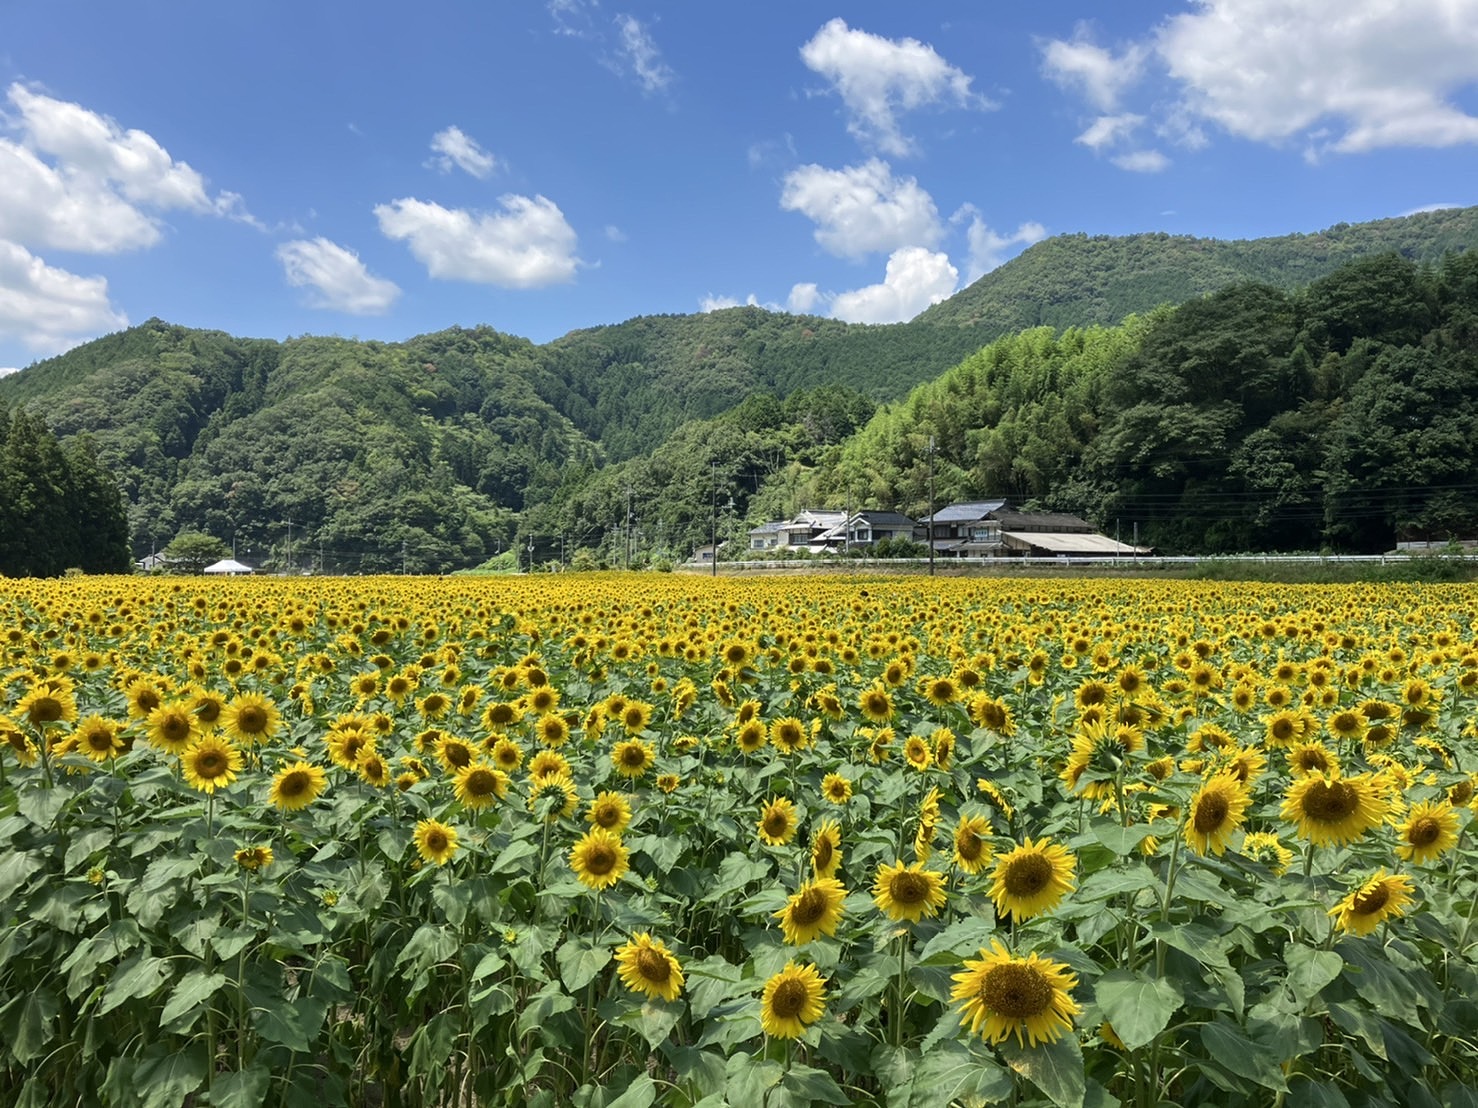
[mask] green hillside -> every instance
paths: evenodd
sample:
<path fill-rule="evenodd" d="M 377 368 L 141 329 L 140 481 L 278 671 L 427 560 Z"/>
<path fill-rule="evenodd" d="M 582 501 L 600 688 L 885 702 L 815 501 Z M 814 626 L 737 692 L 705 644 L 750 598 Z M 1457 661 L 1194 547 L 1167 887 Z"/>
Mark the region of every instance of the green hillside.
<path fill-rule="evenodd" d="M 950 324 L 970 328 L 985 327 L 1001 334 L 1044 325 L 1057 328 L 1112 323 L 1163 304 L 1178 304 L 1241 281 L 1257 281 L 1285 289 L 1299 288 L 1358 258 L 1392 251 L 1417 262 L 1433 262 L 1447 252 L 1478 248 L 1478 206 L 1434 211 L 1357 224 L 1339 224 L 1321 232 L 1248 240 L 1216 240 L 1156 233 L 1116 237 L 1063 234 L 1043 241 L 916 318 L 915 324 Z"/>
<path fill-rule="evenodd" d="M 511 547 L 600 546 L 609 554 L 639 527 L 629 500 L 645 506 L 647 547 L 682 555 L 712 530 L 715 500 L 736 533 L 751 511 L 779 511 L 812 494 L 905 505 L 912 486 L 889 476 L 898 466 L 866 445 L 880 432 L 870 429 L 842 454 L 839 445 L 880 402 L 898 402 L 919 384 L 961 388 L 953 367 L 974 364 L 987 342 L 1038 327 L 1093 328 L 1254 279 L 1276 289 L 1297 288 L 1384 248 L 1418 262 L 1478 244 L 1478 207 L 1235 244 L 1151 234 L 1112 240 L 1069 235 L 1045 241 L 912 322 L 876 327 L 740 307 L 706 314 L 653 316 L 573 332 L 543 346 L 484 327 L 456 328 L 395 343 L 308 337 L 274 342 L 150 321 L 0 379 L 0 405 L 39 411 L 63 441 L 87 431 L 129 500 L 134 554 L 160 549 L 181 530 L 200 530 L 235 544 L 238 555 L 256 563 L 346 570 L 458 568 Z M 1032 384 L 1034 402 L 934 413 L 961 488 L 985 481 L 991 492 L 1037 497 L 1087 478 L 1064 467 L 1062 451 L 1033 437 L 1038 424 L 1055 426 L 1074 460 L 1112 412 L 1050 377 Z M 894 419 L 895 454 L 918 455 L 917 412 Z M 1102 504 L 1099 485 L 1089 483 L 1087 501 Z"/>

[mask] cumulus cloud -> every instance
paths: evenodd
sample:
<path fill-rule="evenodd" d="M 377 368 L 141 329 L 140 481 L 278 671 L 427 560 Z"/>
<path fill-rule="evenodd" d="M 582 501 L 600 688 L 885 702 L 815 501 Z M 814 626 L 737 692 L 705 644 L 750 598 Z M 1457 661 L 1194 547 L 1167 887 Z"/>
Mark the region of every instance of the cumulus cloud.
<path fill-rule="evenodd" d="M 110 253 L 153 246 L 162 236 L 158 220 L 148 209 L 163 211 L 181 209 L 255 223 L 238 193 L 222 192 L 210 197 L 202 177 L 186 163 L 174 160 L 153 137 L 137 129 L 125 130 L 110 119 L 75 104 L 41 94 L 17 82 L 8 87 L 7 97 L 16 112 L 7 121 L 17 138 L 0 137 L 0 237 L 32 247 L 47 247 L 86 253 Z"/>
<path fill-rule="evenodd" d="M 1196 10 L 1170 18 L 1159 28 L 1156 45 L 1171 75 L 1183 85 L 1187 108 L 1238 136 L 1265 142 L 1284 141 L 1321 125 L 1334 128 L 1328 148 L 1341 152 L 1360 152 L 1388 146 L 1446 146 L 1478 142 L 1478 118 L 1462 109 L 1453 97 L 1478 81 L 1478 0 L 1405 0 L 1397 5 L 1383 0 L 1200 0 Z"/>
<path fill-rule="evenodd" d="M 823 297 L 815 283 L 798 283 L 793 286 L 787 299 L 787 308 L 790 312 L 798 314 L 810 314 L 822 303 Z"/>
<path fill-rule="evenodd" d="M 884 282 L 831 296 L 830 314 L 845 321 L 863 323 L 888 323 L 907 321 L 928 307 L 945 299 L 955 291 L 959 274 L 946 255 L 920 247 L 905 247 L 893 253 L 886 264 Z"/>
<path fill-rule="evenodd" d="M 966 205 L 954 216 L 955 221 L 969 216 L 970 223 L 966 233 L 969 261 L 966 284 L 972 283 L 980 277 L 996 268 L 1021 249 L 1044 239 L 1047 233 L 1042 224 L 1034 221 L 1023 222 L 1011 235 L 1002 235 L 991 228 L 972 205 Z"/>
<path fill-rule="evenodd" d="M 1043 73 L 1060 86 L 1078 91 L 1101 113 L 1110 114 L 1115 110 L 1124 91 L 1140 80 L 1147 51 L 1142 45 L 1132 44 L 1118 55 L 1093 43 L 1086 27 L 1080 26 L 1072 41 L 1052 40 L 1042 44 Z"/>
<path fill-rule="evenodd" d="M 1110 159 L 1116 167 L 1130 172 L 1147 173 L 1161 172 L 1171 164 L 1169 158 L 1156 149 L 1129 151 L 1115 156 Z"/>
<path fill-rule="evenodd" d="M 55 354 L 97 334 L 128 326 L 127 317 L 111 305 L 105 277 L 84 277 L 48 265 L 17 243 L 0 240 L 0 337 L 17 338 L 38 353 Z"/>
<path fill-rule="evenodd" d="M 617 47 L 617 56 L 622 66 L 634 74 L 645 92 L 650 93 L 661 91 L 671 83 L 675 75 L 671 68 L 662 61 L 660 50 L 642 23 L 633 16 L 622 14 L 615 17 L 615 24 L 618 36 Z"/>
<path fill-rule="evenodd" d="M 19 367 L 0 367 L 0 379 L 14 373 L 19 372 Z"/>
<path fill-rule="evenodd" d="M 896 178 L 887 163 L 875 158 L 861 165 L 834 170 L 815 165 L 802 166 L 785 176 L 780 202 L 783 210 L 800 212 L 816 223 L 815 240 L 835 256 L 857 259 L 874 252 L 891 252 L 903 246 L 935 246 L 944 232 L 932 197 L 912 177 Z"/>
<path fill-rule="evenodd" d="M 1097 152 L 1127 140 L 1144 121 L 1144 116 L 1129 113 L 1099 116 L 1086 130 L 1076 137 L 1075 142 L 1084 145 Z"/>
<path fill-rule="evenodd" d="M 283 244 L 276 250 L 276 256 L 283 266 L 288 285 L 311 290 L 309 306 L 362 315 L 383 314 L 394 302 L 402 290 L 391 281 L 371 275 L 356 253 L 322 236 L 309 240 L 297 240 Z"/>
<path fill-rule="evenodd" d="M 496 163 L 494 157 L 456 126 L 452 125 L 434 135 L 430 147 L 438 156 L 429 163 L 444 173 L 449 173 L 454 168 L 459 168 L 473 177 L 484 179 L 492 173 Z"/>
<path fill-rule="evenodd" d="M 990 102 L 970 90 L 971 77 L 947 62 L 930 46 L 911 38 L 893 40 L 849 27 L 843 19 L 836 17 L 822 27 L 800 50 L 803 64 L 829 81 L 848 111 L 848 131 L 858 139 L 890 155 L 903 156 L 913 152 L 915 142 L 902 132 L 898 117 L 902 113 L 940 102 L 963 106 L 990 107 Z"/>
<path fill-rule="evenodd" d="M 542 196 L 507 195 L 500 198 L 501 211 L 490 213 L 446 208 L 438 204 L 411 198 L 398 199 L 373 209 L 383 235 L 404 242 L 433 277 L 489 284 L 507 288 L 535 288 L 572 280 L 581 261 L 575 254 L 577 236 L 556 204 Z"/>

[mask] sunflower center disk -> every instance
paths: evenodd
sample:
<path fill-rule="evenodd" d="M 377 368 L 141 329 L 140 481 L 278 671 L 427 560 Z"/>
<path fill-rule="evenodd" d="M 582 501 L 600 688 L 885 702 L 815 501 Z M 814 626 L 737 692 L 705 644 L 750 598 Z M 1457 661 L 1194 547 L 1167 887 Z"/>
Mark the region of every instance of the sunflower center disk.
<path fill-rule="evenodd" d="M 1378 912 L 1384 907 L 1390 898 L 1390 892 L 1383 883 L 1367 892 L 1362 892 L 1356 895 L 1352 903 L 1353 912 L 1358 915 L 1366 915 Z"/>
<path fill-rule="evenodd" d="M 1308 817 L 1319 821 L 1336 822 L 1347 818 L 1357 810 L 1359 798 L 1354 788 L 1343 782 L 1328 783 L 1320 782 L 1310 788 L 1304 800 L 1303 809 Z"/>
<path fill-rule="evenodd" d="M 1007 893 L 1016 897 L 1027 898 L 1038 894 L 1049 885 L 1053 877 L 1053 868 L 1051 862 L 1045 857 L 1033 855 L 1011 861 L 1003 876 L 1003 884 Z"/>
<path fill-rule="evenodd" d="M 655 985 L 664 985 L 671 977 L 671 965 L 667 957 L 659 951 L 649 948 L 643 948 L 637 953 L 635 961 L 638 972 L 643 979 Z"/>
<path fill-rule="evenodd" d="M 777 986 L 771 1000 L 771 1007 L 776 1016 L 783 1020 L 797 1018 L 804 1009 L 809 997 L 808 990 L 803 982 L 795 980 L 785 980 Z"/>
<path fill-rule="evenodd" d="M 1229 813 L 1229 805 L 1226 797 L 1216 794 L 1204 796 L 1196 808 L 1193 819 L 1193 826 L 1196 831 L 1204 834 L 1216 831 L 1223 825 Z"/>
<path fill-rule="evenodd" d="M 813 925 L 825 916 L 830 902 L 825 894 L 816 888 L 808 888 L 797 898 L 791 911 L 791 918 L 794 923 L 801 926 Z"/>
<path fill-rule="evenodd" d="M 595 876 L 602 876 L 611 872 L 616 863 L 616 853 L 608 847 L 601 845 L 591 847 L 584 860 L 586 870 Z"/>
<path fill-rule="evenodd" d="M 955 844 L 956 851 L 963 860 L 973 862 L 981 856 L 984 844 L 981 838 L 972 832 L 964 832 L 956 835 Z"/>
<path fill-rule="evenodd" d="M 1407 835 L 1407 840 L 1412 846 L 1423 847 L 1428 846 L 1434 843 L 1441 837 L 1442 831 L 1441 823 L 1430 817 L 1422 817 L 1412 824 Z"/>
<path fill-rule="evenodd" d="M 1052 1005 L 1054 992 L 1051 982 L 1039 971 L 1027 965 L 1008 964 L 992 967 L 982 978 L 978 995 L 986 1009 L 1012 1020 L 1025 1020 L 1048 1011 Z"/>
<path fill-rule="evenodd" d="M 903 905 L 914 905 L 922 903 L 927 899 L 929 888 L 928 882 L 918 874 L 905 871 L 895 875 L 890 882 L 889 893 L 894 901 Z"/>

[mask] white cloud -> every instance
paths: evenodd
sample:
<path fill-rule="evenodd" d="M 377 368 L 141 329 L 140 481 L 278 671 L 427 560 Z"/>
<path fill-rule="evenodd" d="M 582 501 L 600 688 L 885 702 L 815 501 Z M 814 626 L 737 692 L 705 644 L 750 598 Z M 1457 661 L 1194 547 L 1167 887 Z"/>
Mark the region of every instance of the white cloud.
<path fill-rule="evenodd" d="M 500 198 L 501 213 L 472 212 L 406 197 L 374 208 L 382 233 L 391 239 L 402 240 L 433 277 L 489 284 L 507 288 L 534 288 L 572 280 L 581 260 L 574 254 L 578 238 L 558 207 L 544 196 L 507 195 Z"/>
<path fill-rule="evenodd" d="M 787 300 L 787 311 L 798 314 L 811 314 L 823 299 L 816 283 L 797 283 L 792 288 Z"/>
<path fill-rule="evenodd" d="M 776 306 L 768 303 L 762 303 L 755 294 L 751 293 L 742 302 L 735 297 L 724 295 L 716 295 L 711 293 L 699 299 L 700 312 L 705 314 L 715 311 L 743 306 L 760 307 L 770 311 L 776 310 Z"/>
<path fill-rule="evenodd" d="M 615 225 L 606 225 L 603 232 L 607 240 L 614 243 L 625 243 L 628 239 L 627 234 L 619 227 Z"/>
<path fill-rule="evenodd" d="M 448 173 L 454 168 L 459 168 L 473 177 L 484 179 L 492 173 L 496 164 L 494 157 L 456 126 L 452 125 L 434 135 L 431 144 L 431 150 L 440 155 L 429 163 L 444 173 Z"/>
<path fill-rule="evenodd" d="M 660 51 L 649 33 L 635 17 L 625 14 L 616 15 L 615 23 L 619 38 L 617 48 L 619 60 L 633 72 L 646 93 L 651 93 L 663 90 L 671 83 L 676 74 L 662 60 Z"/>
<path fill-rule="evenodd" d="M 1158 150 L 1149 149 L 1126 152 L 1111 158 L 1111 162 L 1119 168 L 1130 172 L 1153 173 L 1162 171 L 1170 166 L 1170 160 Z"/>
<path fill-rule="evenodd" d="M 875 158 L 861 165 L 833 171 L 817 165 L 804 165 L 785 176 L 780 202 L 783 210 L 801 212 L 816 223 L 815 239 L 829 254 L 856 259 L 874 252 L 891 252 L 903 246 L 934 246 L 944 233 L 934 201 L 913 177 L 895 178 L 888 164 Z"/>
<path fill-rule="evenodd" d="M 1127 140 L 1144 121 L 1144 116 L 1129 113 L 1099 116 L 1086 130 L 1076 137 L 1074 141 L 1088 147 L 1096 152 Z"/>
<path fill-rule="evenodd" d="M 1044 74 L 1060 86 L 1080 91 L 1095 108 L 1106 115 L 1114 112 L 1124 91 L 1138 81 L 1142 75 L 1146 51 L 1142 45 L 1132 44 L 1117 56 L 1090 41 L 1088 29 L 1080 25 L 1073 41 L 1051 40 L 1042 46 Z"/>
<path fill-rule="evenodd" d="M 25 244 L 88 253 L 109 253 L 152 246 L 162 237 L 159 222 L 145 209 L 164 210 L 180 209 L 226 217 L 259 226 L 237 193 L 207 194 L 203 178 L 186 163 L 175 161 L 153 137 L 137 129 L 124 130 L 112 120 L 73 103 L 60 101 L 13 82 L 6 93 L 17 113 L 6 121 L 19 139 L 0 138 L 0 237 Z"/>
<path fill-rule="evenodd" d="M 1001 235 L 988 226 L 973 206 L 967 205 L 954 215 L 956 220 L 968 215 L 970 220 L 967 236 L 969 264 L 966 280 L 967 285 L 1001 265 L 1012 254 L 1045 238 L 1047 233 L 1043 225 L 1034 221 L 1023 222 L 1012 235 Z"/>
<path fill-rule="evenodd" d="M 913 152 L 914 142 L 900 130 L 898 114 L 939 102 L 951 102 L 962 106 L 993 107 L 988 101 L 970 91 L 971 77 L 944 60 L 932 47 L 911 38 L 891 40 L 849 27 L 842 18 L 835 18 L 823 26 L 800 50 L 804 65 L 829 80 L 848 110 L 848 133 L 890 155 L 902 156 Z"/>
<path fill-rule="evenodd" d="M 0 379 L 11 374 L 19 372 L 19 367 L 0 367 Z"/>
<path fill-rule="evenodd" d="M 933 252 L 921 247 L 907 247 L 894 252 L 887 262 L 883 283 L 833 295 L 830 303 L 831 315 L 849 322 L 870 323 L 891 323 L 909 320 L 929 306 L 945 299 L 955 291 L 959 273 L 945 254 Z"/>
<path fill-rule="evenodd" d="M 17 243 L 0 240 L 0 337 L 17 338 L 31 348 L 46 354 L 56 354 L 100 333 L 128 326 L 127 317 L 110 304 L 105 277 L 83 277 L 48 265 Z"/>
<path fill-rule="evenodd" d="M 1235 135 L 1257 141 L 1278 143 L 1300 136 L 1313 141 L 1313 151 L 1359 152 L 1391 146 L 1447 146 L 1478 142 L 1478 118 L 1464 111 L 1452 97 L 1478 83 L 1478 0 L 1198 0 L 1196 10 L 1167 19 L 1158 30 L 1157 47 L 1172 77 L 1184 84 L 1185 107 Z M 1329 127 L 1327 139 L 1314 131 Z"/>
<path fill-rule="evenodd" d="M 315 290 L 309 300 L 310 306 L 362 315 L 381 314 L 389 309 L 401 292 L 393 282 L 370 274 L 356 253 L 321 236 L 311 240 L 297 240 L 283 244 L 276 250 L 276 257 L 282 263 L 288 285 Z"/>

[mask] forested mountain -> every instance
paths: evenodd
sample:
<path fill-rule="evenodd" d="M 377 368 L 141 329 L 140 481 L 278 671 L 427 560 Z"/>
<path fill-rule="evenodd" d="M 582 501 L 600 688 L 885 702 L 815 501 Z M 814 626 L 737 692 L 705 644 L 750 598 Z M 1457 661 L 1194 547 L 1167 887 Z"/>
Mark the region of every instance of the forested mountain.
<path fill-rule="evenodd" d="M 1009 262 L 914 319 L 914 324 L 988 325 L 1001 334 L 1044 325 L 1060 328 L 1112 323 L 1163 304 L 1178 304 L 1236 283 L 1255 281 L 1291 291 L 1360 258 L 1393 251 L 1415 262 L 1434 262 L 1446 253 L 1478 247 L 1478 206 L 1434 211 L 1357 224 L 1339 224 L 1320 232 L 1249 240 L 1217 240 L 1157 233 L 1122 236 L 1060 235 L 1037 243 Z"/>
<path fill-rule="evenodd" d="M 1336 549 L 1379 552 L 1401 537 L 1438 541 L 1478 533 L 1478 251 L 1422 267 L 1392 253 L 1357 261 L 1295 293 L 1249 282 L 1109 328 L 1032 329 L 998 340 L 944 375 L 883 410 L 826 463 L 806 475 L 802 494 L 814 503 L 866 500 L 917 514 L 926 511 L 931 469 L 939 502 L 991 494 L 1082 514 L 1110 532 L 1137 526 L 1140 538 L 1167 552 Z"/>
<path fill-rule="evenodd" d="M 347 570 L 460 568 L 515 545 L 542 558 L 586 546 L 620 561 L 630 540 L 647 555 L 684 556 L 715 527 L 741 534 L 745 521 L 819 500 L 922 511 L 926 461 L 933 459 L 939 498 L 990 493 L 1140 519 L 1165 547 L 1341 544 L 1369 547 L 1391 533 L 1457 526 L 1424 499 L 1358 520 L 1351 507 L 1377 479 L 1354 417 L 1390 404 L 1431 410 L 1434 427 L 1466 404 L 1460 357 L 1438 352 L 1457 340 L 1462 265 L 1416 266 L 1442 246 L 1478 246 L 1478 207 L 1243 244 L 1149 236 L 1113 241 L 1070 236 L 1040 244 L 912 323 L 872 327 L 743 307 L 694 316 L 654 316 L 575 332 L 542 346 L 486 328 L 456 328 L 394 344 L 319 337 L 258 341 L 151 320 L 0 380 L 0 402 L 40 412 L 64 442 L 86 431 L 127 496 L 134 554 L 160 549 L 181 531 L 206 531 L 255 563 Z M 1157 306 L 1251 271 L 1266 282 L 1194 300 L 1178 313 Z M 1384 243 L 1400 250 L 1298 292 L 1286 291 Z M 1193 522 L 1215 512 L 1240 519 L 1223 534 Z M 1429 477 L 1432 438 L 1423 438 L 1412 465 Z M 1420 396 L 1390 396 L 1419 368 Z M 1069 326 L 1061 333 L 1019 326 L 1050 318 Z M 893 403 L 844 446 L 880 401 Z M 1224 381 L 1209 401 L 1199 382 Z M 1240 515 L 1232 495 L 1257 499 Z M 1293 476 L 1265 488 L 1280 465 Z"/>

